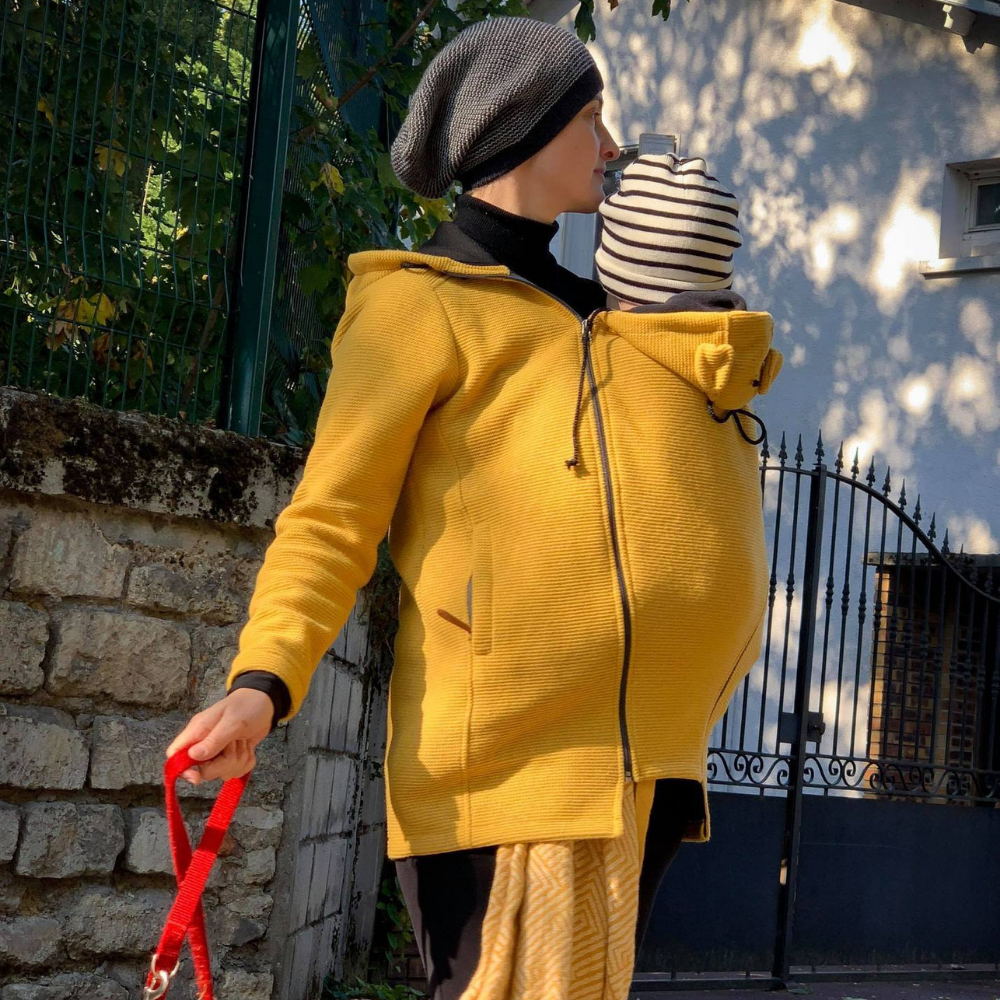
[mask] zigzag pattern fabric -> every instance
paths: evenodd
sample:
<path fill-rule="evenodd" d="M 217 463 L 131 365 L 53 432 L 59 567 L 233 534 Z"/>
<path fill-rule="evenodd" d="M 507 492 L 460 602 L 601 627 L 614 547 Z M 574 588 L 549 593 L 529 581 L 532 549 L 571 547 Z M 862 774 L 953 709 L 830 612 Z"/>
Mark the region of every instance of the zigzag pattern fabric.
<path fill-rule="evenodd" d="M 480 961 L 461 1000 L 626 1000 L 633 974 L 640 866 L 655 780 L 637 783 L 625 782 L 623 800 L 623 832 L 620 837 L 501 845 L 497 848 L 494 878 L 483 924 Z"/>

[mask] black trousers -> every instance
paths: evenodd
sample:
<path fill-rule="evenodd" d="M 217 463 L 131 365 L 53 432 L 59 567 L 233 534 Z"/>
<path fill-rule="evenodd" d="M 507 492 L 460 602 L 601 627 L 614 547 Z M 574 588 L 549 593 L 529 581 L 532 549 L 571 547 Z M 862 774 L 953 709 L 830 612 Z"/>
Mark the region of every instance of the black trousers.
<path fill-rule="evenodd" d="M 495 869 L 495 846 L 397 859 L 396 870 L 427 977 L 430 1000 L 457 1000 L 467 987 L 479 961 L 482 928 Z M 661 779 L 656 782 L 640 875 L 636 941 L 637 953 L 645 935 L 657 890 L 679 847 L 686 825 L 703 816 L 702 792 L 698 782 L 679 779 Z"/>

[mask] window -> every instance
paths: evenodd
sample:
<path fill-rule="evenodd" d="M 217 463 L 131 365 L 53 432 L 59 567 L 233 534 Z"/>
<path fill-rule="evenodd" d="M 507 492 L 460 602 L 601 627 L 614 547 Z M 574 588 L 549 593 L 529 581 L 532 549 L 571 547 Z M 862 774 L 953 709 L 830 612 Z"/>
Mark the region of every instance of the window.
<path fill-rule="evenodd" d="M 976 181 L 972 187 L 971 210 L 971 223 L 970 232 L 1000 231 L 1000 177 Z"/>
<path fill-rule="evenodd" d="M 947 164 L 943 188 L 940 251 L 940 259 L 920 262 L 920 271 L 926 277 L 1000 270 L 1000 158 Z"/>

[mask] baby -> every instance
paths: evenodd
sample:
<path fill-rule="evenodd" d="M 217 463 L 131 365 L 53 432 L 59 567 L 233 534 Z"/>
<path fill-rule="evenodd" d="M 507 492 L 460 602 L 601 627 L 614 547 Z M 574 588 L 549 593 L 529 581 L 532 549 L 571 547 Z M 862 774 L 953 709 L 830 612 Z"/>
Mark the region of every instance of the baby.
<path fill-rule="evenodd" d="M 747 310 L 745 299 L 732 291 L 733 253 L 743 244 L 738 224 L 739 203 L 709 171 L 703 158 L 684 158 L 669 153 L 641 155 L 623 170 L 620 190 L 607 198 L 599 208 L 604 223 L 601 242 L 594 258 L 610 311 L 627 310 L 642 313 L 721 312 Z M 719 423 L 733 418 L 741 436 L 753 446 L 762 443 L 767 435 L 764 425 L 747 405 L 754 394 L 766 392 L 782 367 L 781 353 L 770 347 L 770 334 L 749 353 L 767 351 L 755 360 L 747 356 L 746 333 L 727 326 L 727 347 L 703 344 L 695 365 L 698 381 L 709 395 L 708 412 Z M 760 369 L 735 396 L 737 406 L 726 406 L 718 393 L 727 377 L 712 368 L 717 363 L 726 368 L 735 356 L 737 365 L 749 361 Z M 756 437 L 747 431 L 746 420 L 757 424 Z"/>
<path fill-rule="evenodd" d="M 623 170 L 620 189 L 602 203 L 599 210 L 603 220 L 602 239 L 595 258 L 600 281 L 607 292 L 607 308 L 662 312 L 747 309 L 744 299 L 731 291 L 734 250 L 743 245 L 738 224 L 739 202 L 710 173 L 703 158 L 684 158 L 669 153 L 641 155 Z"/>

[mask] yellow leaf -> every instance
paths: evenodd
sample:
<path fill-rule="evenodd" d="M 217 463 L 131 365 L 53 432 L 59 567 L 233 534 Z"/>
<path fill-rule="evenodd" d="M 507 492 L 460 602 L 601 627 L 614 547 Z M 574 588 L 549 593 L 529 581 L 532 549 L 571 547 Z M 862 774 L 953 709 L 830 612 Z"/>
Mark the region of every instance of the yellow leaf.
<path fill-rule="evenodd" d="M 104 363 L 110 343 L 110 332 L 104 332 L 94 339 L 92 343 L 92 350 L 95 360 L 100 363 Z"/>
<path fill-rule="evenodd" d="M 113 147 L 103 146 L 99 147 L 96 154 L 96 159 L 101 170 L 107 171 L 110 157 L 111 166 L 117 176 L 122 177 L 125 170 L 126 158 L 125 154 L 116 143 Z"/>
<path fill-rule="evenodd" d="M 341 175 L 338 169 L 330 163 L 324 163 L 320 170 L 320 180 L 326 187 L 332 199 L 344 192 L 344 183 Z"/>
<path fill-rule="evenodd" d="M 97 304 L 94 300 L 98 297 L 94 296 L 89 299 L 82 298 L 66 304 L 70 307 L 72 314 L 77 325 L 93 325 L 96 316 L 97 308 Z"/>
<path fill-rule="evenodd" d="M 50 326 L 48 334 L 46 338 L 46 345 L 50 351 L 57 351 L 68 338 L 73 328 L 72 325 L 61 320 L 55 320 Z"/>
<path fill-rule="evenodd" d="M 81 300 L 60 300 L 55 310 L 55 315 L 50 325 L 46 343 L 50 350 L 56 350 L 67 341 L 75 343 L 78 336 L 78 326 L 76 320 L 80 317 L 81 307 Z"/>
<path fill-rule="evenodd" d="M 53 109 L 47 98 L 43 97 L 38 100 L 37 109 L 43 113 L 51 125 L 55 123 Z"/>
<path fill-rule="evenodd" d="M 98 325 L 106 325 L 116 314 L 117 310 L 115 305 L 109 297 L 103 293 L 99 293 L 95 296 L 91 296 L 88 301 L 94 306 L 94 316 Z"/>

